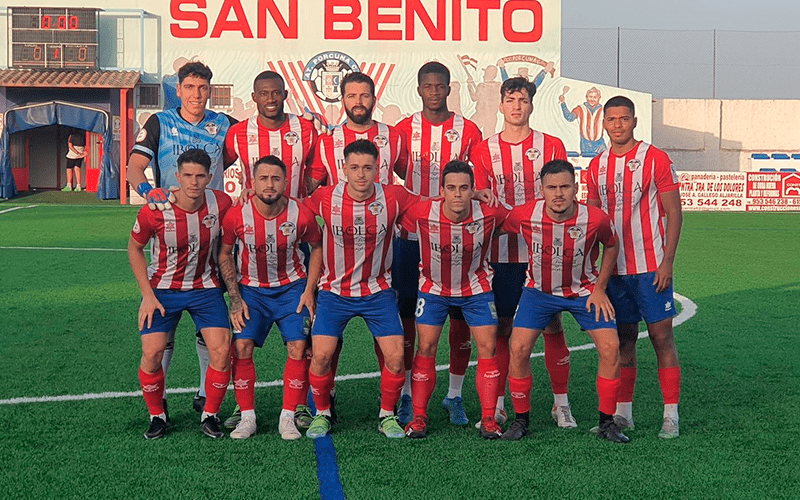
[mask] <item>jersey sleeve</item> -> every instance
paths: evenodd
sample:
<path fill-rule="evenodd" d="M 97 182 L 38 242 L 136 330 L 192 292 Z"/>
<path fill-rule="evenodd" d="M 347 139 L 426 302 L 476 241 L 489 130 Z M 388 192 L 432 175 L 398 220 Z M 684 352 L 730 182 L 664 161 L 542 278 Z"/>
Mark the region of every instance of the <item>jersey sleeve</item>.
<path fill-rule="evenodd" d="M 407 136 L 401 129 L 394 127 L 393 130 L 397 137 L 397 144 L 398 150 L 397 159 L 394 165 L 394 172 L 404 180 L 410 167 L 409 157 L 409 146 Z"/>
<path fill-rule="evenodd" d="M 213 190 L 214 194 L 217 200 L 218 205 L 219 209 L 220 219 L 224 219 L 226 214 L 232 206 L 233 202 L 230 196 L 223 191 Z"/>
<path fill-rule="evenodd" d="M 301 205 L 315 215 L 321 215 L 321 208 L 323 197 L 322 193 L 326 190 L 319 188 L 310 195 L 302 200 Z"/>
<path fill-rule="evenodd" d="M 654 156 L 654 180 L 659 193 L 674 191 L 679 189 L 680 183 L 672 161 L 665 152 L 658 150 Z"/>
<path fill-rule="evenodd" d="M 131 154 L 136 153 L 140 154 L 151 160 L 158 154 L 160 130 L 160 123 L 157 114 L 152 114 L 137 135 Z"/>
<path fill-rule="evenodd" d="M 419 219 L 422 208 L 424 205 L 426 207 L 430 205 L 430 201 L 425 203 L 417 203 L 404 212 L 400 219 L 400 227 L 410 233 L 417 233 L 417 222 Z"/>
<path fill-rule="evenodd" d="M 471 121 L 465 119 L 465 129 L 464 127 L 466 143 L 464 150 L 464 161 L 470 161 L 472 157 L 473 151 L 477 145 L 483 141 L 483 138 L 479 128 Z"/>
<path fill-rule="evenodd" d="M 598 240 L 606 247 L 614 246 L 617 242 L 617 238 L 614 226 L 610 218 L 600 210 L 598 210 Z"/>
<path fill-rule="evenodd" d="M 151 238 L 155 234 L 155 230 L 157 222 L 155 218 L 155 213 L 145 205 L 139 211 L 135 222 L 131 231 L 131 237 L 136 241 L 142 245 L 145 245 Z"/>
<path fill-rule="evenodd" d="M 310 166 L 307 170 L 309 178 L 322 182 L 327 178 L 327 172 L 325 162 L 326 162 L 325 153 L 330 145 L 326 146 L 326 142 L 330 136 L 326 135 L 321 135 L 315 143 L 313 155 L 313 160 Z"/>
<path fill-rule="evenodd" d="M 236 139 L 236 135 L 238 131 L 239 127 L 233 126 L 228 130 L 225 138 L 223 154 L 225 164 L 230 164 L 237 160 L 239 157 L 235 147 Z"/>
<path fill-rule="evenodd" d="M 398 216 L 402 216 L 404 214 L 415 205 L 424 202 L 423 198 L 409 191 L 406 187 L 398 185 L 394 185 L 390 186 L 384 186 L 384 189 L 391 189 L 398 203 Z"/>
<path fill-rule="evenodd" d="M 506 233 L 520 233 L 521 229 L 521 221 L 523 218 L 522 212 L 526 205 L 521 205 L 514 208 L 508 212 L 500 227 Z"/>
<path fill-rule="evenodd" d="M 227 212 L 223 219 L 222 226 L 222 241 L 227 245 L 235 245 L 237 238 L 237 230 L 240 225 L 239 223 L 241 211 L 241 206 L 230 208 Z"/>
<path fill-rule="evenodd" d="M 302 225 L 302 230 L 299 235 L 302 241 L 313 244 L 321 243 L 322 239 L 321 229 L 315 215 L 307 208 L 302 203 L 300 206 L 300 222 Z"/>
<path fill-rule="evenodd" d="M 486 151 L 485 140 L 476 146 L 472 151 L 471 160 L 474 166 L 473 171 L 475 178 L 475 186 L 476 190 L 488 189 L 492 189 L 491 175 L 490 175 L 485 162 L 484 152 Z"/>
<path fill-rule="evenodd" d="M 551 136 L 552 145 L 553 151 L 552 159 L 558 159 L 567 161 L 568 159 L 565 147 L 563 143 L 559 138 Z"/>
<path fill-rule="evenodd" d="M 600 200 L 598 185 L 599 156 L 597 156 L 591 160 L 587 173 L 587 200 Z"/>

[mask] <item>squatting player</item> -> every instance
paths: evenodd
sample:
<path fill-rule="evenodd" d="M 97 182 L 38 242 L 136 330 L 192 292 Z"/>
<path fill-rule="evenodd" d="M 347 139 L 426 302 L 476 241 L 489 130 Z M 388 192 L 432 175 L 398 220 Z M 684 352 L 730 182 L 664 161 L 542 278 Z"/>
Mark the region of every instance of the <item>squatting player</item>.
<path fill-rule="evenodd" d="M 529 255 L 526 284 L 515 316 L 510 348 L 509 385 L 516 417 L 501 438 L 516 441 L 528 433 L 532 379 L 530 363 L 531 351 L 538 337 L 556 314 L 565 311 L 570 312 L 595 343 L 599 359 L 596 382 L 599 399 L 600 422 L 598 436 L 615 442 L 627 442 L 628 438 L 621 433 L 612 417 L 620 383 L 619 343 L 614 320 L 614 309 L 605 292 L 619 249 L 613 226 L 608 216 L 602 210 L 576 202 L 577 187 L 573 165 L 563 160 L 553 160 L 544 165 L 541 171 L 542 199 L 528 202 L 512 210 L 503 226 L 503 230 L 520 235 L 525 241 Z M 595 264 L 602 244 L 603 258 L 599 275 Z"/>
<path fill-rule="evenodd" d="M 234 332 L 233 383 L 242 418 L 230 436 L 236 439 L 245 439 L 255 434 L 257 428 L 254 403 L 256 372 L 252 357 L 254 346 L 262 347 L 273 325 L 277 323 L 288 352 L 283 381 L 283 403 L 278 429 L 283 439 L 290 440 L 302 437 L 294 422 L 297 406 L 306 402 L 308 361 L 305 355 L 310 327 L 310 319 L 314 311 L 316 286 L 321 270 L 321 235 L 319 225 L 313 214 L 294 199 L 284 195 L 288 183 L 285 164 L 276 156 L 266 156 L 254 163 L 251 181 L 256 196 L 230 209 L 223 222 L 223 240 L 220 252 L 220 270 L 227 286 L 231 304 L 230 314 Z M 302 240 L 312 246 L 308 273 L 303 264 L 304 256 L 299 247 Z M 233 256 L 234 244 L 238 250 L 237 269 Z"/>
<path fill-rule="evenodd" d="M 422 101 L 422 111 L 416 113 L 397 124 L 397 128 L 404 133 L 408 150 L 409 166 L 404 185 L 412 192 L 426 198 L 439 196 L 441 184 L 441 170 L 446 163 L 453 160 L 469 161 L 470 151 L 482 140 L 480 131 L 474 123 L 448 109 L 447 98 L 450 93 L 450 73 L 447 67 L 438 62 L 428 62 L 419 69 L 417 77 L 418 83 L 417 91 Z M 405 235 L 401 229 L 401 237 L 395 240 L 392 286 L 398 291 L 398 304 L 405 335 L 404 339 L 406 378 L 397 415 L 401 424 L 407 424 L 411 419 L 411 384 L 410 379 L 416 333 L 414 315 L 416 309 L 419 274 L 420 250 L 416 234 Z M 470 361 L 471 352 L 470 331 L 459 308 L 451 308 L 450 315 L 449 344 L 450 348 L 449 390 L 441 405 L 449 412 L 451 424 L 466 425 L 468 420 L 463 408 L 462 393 L 463 380 Z"/>
<path fill-rule="evenodd" d="M 128 181 L 153 209 L 169 208 L 170 189 L 176 187 L 175 175 L 178 156 L 188 149 L 202 148 L 211 158 L 211 177 L 209 188 L 223 191 L 223 171 L 228 165 L 223 158 L 224 140 L 229 127 L 237 121 L 228 115 L 210 111 L 205 108 L 210 95 L 212 74 L 210 68 L 199 62 L 190 62 L 179 68 L 177 93 L 181 103 L 180 107 L 156 113 L 149 118 L 137 136 L 128 164 Z M 205 374 L 209 359 L 208 351 L 198 331 L 196 346 L 200 367 L 200 388 L 194 399 L 193 405 L 196 411 L 202 411 L 205 395 Z M 164 353 L 162 365 L 166 375 L 173 355 L 174 332 L 170 332 L 167 347 Z M 156 188 L 154 188 L 146 181 L 145 170 L 152 160 Z"/>
<path fill-rule="evenodd" d="M 529 122 L 533 109 L 533 98 L 537 88 L 525 78 L 515 77 L 502 83 L 500 110 L 504 118 L 504 130 L 480 143 L 472 152 L 471 158 L 475 168 L 477 189 L 491 188 L 500 201 L 512 207 L 524 204 L 539 197 L 541 182 L 538 174 L 545 163 L 554 159 L 567 160 L 566 151 L 560 139 L 532 129 Z M 514 315 L 525 280 L 528 250 L 519 235 L 511 233 L 500 236 L 495 242 L 489 258 L 494 270 L 493 286 L 499 319 L 497 347 L 501 374 L 496 419 L 502 424 L 508 418 L 504 409 L 504 399 L 509 356 L 508 345 Z M 545 363 L 550 376 L 555 401 L 551 413 L 560 428 L 577 428 L 569 406 L 568 389 L 570 366 L 570 354 L 565 341 L 560 315 L 556 315 L 545 331 Z"/>
<path fill-rule="evenodd" d="M 222 220 L 231 205 L 231 200 L 224 192 L 206 189 L 212 179 L 210 156 L 202 150 L 190 149 L 178 156 L 175 176 L 179 187 L 174 193 L 175 200 L 170 210 L 159 211 L 144 207 L 140 208 L 128 245 L 130 264 L 142 294 L 138 317 L 138 325 L 141 332 L 142 354 L 139 377 L 151 421 L 144 438 L 160 438 L 166 434 L 168 418 L 163 403 L 165 375 L 161 363 L 168 341 L 168 333 L 174 330 L 184 310 L 188 311 L 205 341 L 210 357 L 205 384 L 206 399 L 201 418 L 203 432 L 211 438 L 223 437 L 217 414 L 230 380 L 230 335 L 227 308 L 219 282 L 217 263 L 218 246 Z M 148 267 L 144 252 L 147 242 L 151 243 L 151 261 Z"/>
<path fill-rule="evenodd" d="M 488 439 L 500 438 L 501 430 L 495 418 L 499 373 L 495 347 L 497 327 L 497 317 L 491 285 L 492 272 L 487 258 L 493 236 L 509 212 L 501 206 L 493 207 L 475 200 L 474 175 L 471 167 L 465 162 L 455 160 L 446 164 L 441 175 L 441 193 L 444 199 L 434 199 L 416 204 L 407 211 L 402 220 L 403 229 L 418 235 L 421 255 L 421 274 L 416 314 L 418 345 L 412 371 L 412 389 L 414 418 L 406 427 L 406 434 L 413 438 L 424 438 L 427 433 L 427 407 L 436 384 L 436 355 L 440 334 L 450 307 L 460 307 L 478 348 L 476 384 L 481 404 L 481 437 Z"/>
<path fill-rule="evenodd" d="M 667 153 L 634 138 L 634 132 L 637 123 L 633 101 L 623 96 L 610 98 L 605 105 L 603 125 L 610 139 L 611 149 L 594 158 L 590 164 L 587 185 L 588 203 L 602 208 L 614 221 L 621 243 L 615 271 L 609 283 L 608 292 L 617 313 L 622 369 L 620 394 L 615 413 L 615 419 L 621 428 L 633 428 L 632 401 L 636 378 L 636 345 L 639 321 L 644 318 L 658 361 L 658 373 L 664 404 L 663 423 L 659 438 L 677 438 L 679 434 L 680 367 L 673 335 L 673 318 L 676 312 L 673 295 L 673 265 L 681 232 L 682 220 L 678 177 Z"/>

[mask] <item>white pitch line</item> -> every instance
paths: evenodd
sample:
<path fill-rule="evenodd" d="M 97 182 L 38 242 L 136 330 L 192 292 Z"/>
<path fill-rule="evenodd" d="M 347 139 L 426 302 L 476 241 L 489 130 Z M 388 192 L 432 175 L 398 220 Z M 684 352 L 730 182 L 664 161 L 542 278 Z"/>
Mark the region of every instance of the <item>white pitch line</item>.
<path fill-rule="evenodd" d="M 0 214 L 11 212 L 16 210 L 33 208 L 39 206 L 37 205 L 31 205 L 27 206 L 21 206 L 15 207 L 0 211 Z"/>
<path fill-rule="evenodd" d="M 16 246 L 0 246 L 0 249 L 9 250 L 53 250 L 76 251 L 98 251 L 121 252 L 127 252 L 127 249 L 103 248 L 83 248 L 61 247 L 38 247 Z"/>
<path fill-rule="evenodd" d="M 76 395 L 69 395 L 13 398 L 0 400 L 0 405 L 9 405 L 29 403 L 38 403 L 118 398 L 129 397 L 141 397 L 141 391 L 132 391 L 130 392 L 113 392 L 91 393 Z M 682 306 L 682 310 L 674 319 L 673 325 L 677 327 L 697 314 L 697 305 L 685 296 L 675 293 L 675 298 Z M 356 374 L 342 375 L 336 377 L 336 381 L 371 379 L 380 378 L 380 372 L 369 372 Z M 195 393 L 199 388 L 167 388 L 166 393 L 173 394 Z M 259 388 L 283 386 L 283 379 L 266 382 L 257 382 L 254 386 Z M 594 342 L 568 348 L 572 351 L 581 351 L 595 348 Z M 436 371 L 443 371 L 448 369 L 450 365 L 436 365 Z M 644 338 L 649 335 L 646 330 L 639 333 L 639 339 Z M 531 358 L 542 357 L 542 352 L 532 353 Z M 471 361 L 468 366 L 477 366 L 477 361 Z"/>

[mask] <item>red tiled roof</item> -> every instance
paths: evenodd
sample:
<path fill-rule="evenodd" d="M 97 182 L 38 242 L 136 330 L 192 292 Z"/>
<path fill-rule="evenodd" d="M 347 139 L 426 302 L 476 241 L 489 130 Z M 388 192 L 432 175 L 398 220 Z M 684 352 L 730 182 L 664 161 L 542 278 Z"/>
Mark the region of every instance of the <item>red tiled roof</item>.
<path fill-rule="evenodd" d="M 67 88 L 134 88 L 140 78 L 140 73 L 135 71 L 89 70 L 40 70 L 18 69 L 0 69 L 0 87 L 44 87 Z"/>

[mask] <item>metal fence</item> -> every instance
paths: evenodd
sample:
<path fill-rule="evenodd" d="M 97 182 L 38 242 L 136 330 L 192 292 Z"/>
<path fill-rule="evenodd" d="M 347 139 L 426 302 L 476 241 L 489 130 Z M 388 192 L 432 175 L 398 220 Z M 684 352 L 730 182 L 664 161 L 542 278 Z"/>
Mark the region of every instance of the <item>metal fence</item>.
<path fill-rule="evenodd" d="M 562 33 L 562 76 L 650 93 L 656 98 L 780 99 L 800 99 L 800 35 L 800 31 L 755 32 L 713 30 L 699 31 L 625 29 L 585 29 L 563 28 Z"/>

